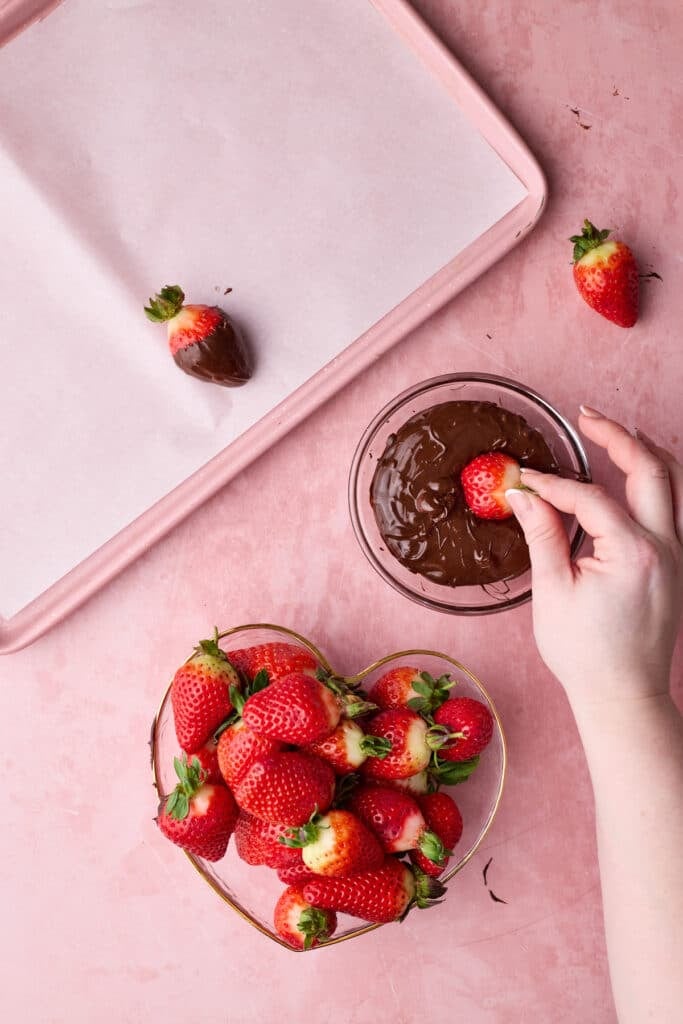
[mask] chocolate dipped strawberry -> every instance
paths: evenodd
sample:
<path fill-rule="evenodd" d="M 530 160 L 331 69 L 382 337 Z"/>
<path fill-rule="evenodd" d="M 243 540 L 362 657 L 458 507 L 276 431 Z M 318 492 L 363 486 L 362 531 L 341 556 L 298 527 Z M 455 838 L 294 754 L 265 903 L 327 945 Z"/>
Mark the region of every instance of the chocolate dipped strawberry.
<path fill-rule="evenodd" d="M 169 348 L 177 366 L 186 373 L 201 380 L 229 387 L 238 387 L 247 382 L 252 374 L 251 358 L 245 342 L 237 327 L 220 307 L 204 305 L 184 304 L 184 293 L 178 285 L 163 287 L 155 298 L 150 298 L 145 310 L 148 319 L 155 323 L 166 323 Z"/>

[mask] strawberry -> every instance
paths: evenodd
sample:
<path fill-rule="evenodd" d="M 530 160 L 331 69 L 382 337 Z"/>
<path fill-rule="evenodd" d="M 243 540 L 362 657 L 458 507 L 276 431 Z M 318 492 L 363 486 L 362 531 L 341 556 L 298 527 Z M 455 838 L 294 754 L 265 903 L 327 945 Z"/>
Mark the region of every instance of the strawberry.
<path fill-rule="evenodd" d="M 174 758 L 174 765 L 179 782 L 174 791 L 160 803 L 157 824 L 165 836 L 194 855 L 210 861 L 216 861 L 224 856 L 237 819 L 238 809 L 230 792 L 224 785 L 215 785 L 204 782 L 204 772 L 197 757 L 190 760 Z"/>
<path fill-rule="evenodd" d="M 289 885 L 303 884 L 310 880 L 314 880 L 320 876 L 313 872 L 304 864 L 303 859 L 299 859 L 293 863 L 276 869 L 278 877 L 284 884 Z"/>
<path fill-rule="evenodd" d="M 252 372 L 251 362 L 247 347 L 238 329 L 221 308 L 215 306 L 183 304 L 185 296 L 181 288 L 175 285 L 164 287 L 155 298 L 151 298 L 145 312 L 149 320 L 156 323 L 166 322 L 169 348 L 177 366 L 186 373 L 202 380 L 230 387 L 241 386 L 250 379 Z"/>
<path fill-rule="evenodd" d="M 408 708 L 382 710 L 369 721 L 369 729 L 374 736 L 388 739 L 391 743 L 391 751 L 380 760 L 371 756 L 366 760 L 361 770 L 366 777 L 375 780 L 406 778 L 420 772 L 427 767 L 431 754 L 426 742 L 427 725 L 421 716 Z"/>
<path fill-rule="evenodd" d="M 294 949 L 307 950 L 322 943 L 334 933 L 337 923 L 335 911 L 316 909 L 304 899 L 302 885 L 291 885 L 282 894 L 278 900 L 274 913 L 274 926 L 278 935 Z"/>
<path fill-rule="evenodd" d="M 341 711 L 339 700 L 329 688 L 314 678 L 303 673 L 292 673 L 280 678 L 265 689 L 254 694 L 247 699 L 242 713 L 244 722 L 252 731 L 286 743 L 305 745 L 320 739 L 333 731 L 339 722 Z"/>
<path fill-rule="evenodd" d="M 317 661 L 309 651 L 294 644 L 282 642 L 270 642 L 228 652 L 227 656 L 229 661 L 251 681 L 261 671 L 267 672 L 270 682 L 275 682 L 283 676 L 293 673 L 303 673 L 315 675 L 318 667 Z"/>
<path fill-rule="evenodd" d="M 391 857 L 386 859 L 382 867 L 378 869 L 340 878 L 322 878 L 303 884 L 303 894 L 306 901 L 319 908 L 340 911 L 373 923 L 384 923 L 402 918 L 413 904 L 425 908 L 446 890 L 436 880 L 412 870 L 399 860 Z"/>
<path fill-rule="evenodd" d="M 235 848 L 241 859 L 252 865 L 265 865 L 272 868 L 291 867 L 302 863 L 301 851 L 287 846 L 278 840 L 289 831 L 289 826 L 267 823 L 243 811 L 239 811 L 234 833 Z"/>
<path fill-rule="evenodd" d="M 572 236 L 570 240 L 574 244 L 573 257 L 574 261 L 573 276 L 580 295 L 588 305 L 610 321 L 621 327 L 630 328 L 636 323 L 638 317 L 639 297 L 639 271 L 632 251 L 621 241 L 607 240 L 610 230 L 597 230 L 590 221 L 585 219 L 581 235 Z"/>
<path fill-rule="evenodd" d="M 324 815 L 314 815 L 308 823 L 300 828 L 291 830 L 281 841 L 286 845 L 302 849 L 302 859 L 307 868 L 316 874 L 333 877 L 344 876 L 381 867 L 384 860 L 383 850 L 373 833 L 352 812 L 335 809 Z"/>
<path fill-rule="evenodd" d="M 429 791 L 430 781 L 428 771 L 424 770 L 404 779 L 389 779 L 383 780 L 383 784 L 402 790 L 406 791 L 414 795 L 420 795 L 425 794 Z"/>
<path fill-rule="evenodd" d="M 418 798 L 418 803 L 428 827 L 438 838 L 447 852 L 451 852 L 461 837 L 463 829 L 463 821 L 459 810 L 454 800 L 447 794 L 443 792 L 434 792 Z M 420 849 L 416 849 L 410 854 L 412 862 L 427 874 L 434 877 L 440 874 L 447 867 L 448 857 L 440 864 L 427 856 Z"/>
<path fill-rule="evenodd" d="M 239 677 L 218 645 L 217 634 L 213 640 L 201 640 L 191 658 L 176 671 L 171 686 L 171 699 L 178 742 L 184 751 L 194 753 L 206 744 L 212 734 L 230 713 L 233 707 L 230 695 L 230 687 L 239 687 Z"/>
<path fill-rule="evenodd" d="M 491 740 L 493 733 L 493 718 L 488 708 L 481 702 L 472 698 L 462 697 L 449 699 L 434 714 L 435 725 L 430 731 L 429 742 L 438 752 L 439 757 L 447 761 L 458 762 L 468 761 L 478 756 Z"/>
<path fill-rule="evenodd" d="M 358 787 L 351 797 L 349 807 L 373 832 L 379 839 L 386 854 L 417 850 L 431 863 L 443 866 L 450 850 L 445 847 L 437 834 L 429 830 L 422 812 L 417 803 L 409 794 L 393 788 L 377 785 Z"/>
<path fill-rule="evenodd" d="M 308 750 L 329 763 L 337 774 L 342 775 L 356 770 L 371 755 L 380 759 L 390 751 L 390 742 L 385 739 L 365 734 L 358 724 L 348 719 L 343 719 L 332 733 L 308 746 Z"/>
<path fill-rule="evenodd" d="M 216 741 L 212 735 L 203 746 L 193 753 L 189 751 L 182 752 L 187 756 L 192 753 L 192 757 L 197 758 L 205 774 L 203 781 L 214 784 L 223 784 L 224 778 L 220 770 L 218 757 Z"/>
<path fill-rule="evenodd" d="M 455 681 L 451 681 L 449 675 L 444 673 L 437 681 L 428 673 L 409 666 L 400 666 L 390 670 L 374 683 L 368 694 L 369 699 L 382 709 L 409 707 L 415 711 L 426 712 L 432 711 L 447 699 L 451 687 L 455 685 Z"/>
<path fill-rule="evenodd" d="M 273 824 L 283 823 L 291 826 L 304 825 L 316 810 L 323 812 L 330 806 L 334 795 L 335 776 L 331 767 L 315 756 L 297 751 L 273 754 L 260 759 L 252 764 L 237 784 L 234 793 L 238 805 L 252 815 Z"/>
<path fill-rule="evenodd" d="M 242 719 L 238 719 L 224 730 L 219 737 L 217 749 L 217 757 L 220 773 L 228 786 L 233 789 L 250 766 L 261 757 L 277 753 L 283 747 L 280 742 L 256 733 L 249 729 Z"/>
<path fill-rule="evenodd" d="M 509 455 L 497 451 L 479 455 L 466 465 L 459 476 L 467 505 L 478 518 L 484 519 L 503 520 L 512 516 L 512 510 L 505 496 L 506 490 L 520 488 L 521 477 L 519 463 Z"/>

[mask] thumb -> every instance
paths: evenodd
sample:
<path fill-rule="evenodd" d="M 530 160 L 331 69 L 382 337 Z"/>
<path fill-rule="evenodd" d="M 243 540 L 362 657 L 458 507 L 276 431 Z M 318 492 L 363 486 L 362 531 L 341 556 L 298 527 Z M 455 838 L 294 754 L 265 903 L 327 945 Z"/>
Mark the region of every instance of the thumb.
<path fill-rule="evenodd" d="M 529 548 L 533 581 L 542 578 L 566 576 L 571 570 L 569 540 L 560 515 L 556 509 L 537 495 L 518 489 L 509 489 L 505 495 L 522 529 Z"/>

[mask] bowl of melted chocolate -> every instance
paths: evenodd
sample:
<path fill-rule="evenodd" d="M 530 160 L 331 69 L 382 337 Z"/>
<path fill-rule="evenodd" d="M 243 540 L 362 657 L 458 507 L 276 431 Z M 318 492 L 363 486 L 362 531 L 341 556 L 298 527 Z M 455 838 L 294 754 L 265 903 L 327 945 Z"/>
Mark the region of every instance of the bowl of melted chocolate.
<path fill-rule="evenodd" d="M 487 452 L 501 451 L 513 457 L 523 466 L 587 480 L 591 476 L 586 454 L 574 429 L 548 401 L 520 383 L 493 375 L 467 373 L 444 376 L 425 381 L 396 397 L 373 420 L 362 437 L 352 463 L 349 485 L 350 512 L 357 538 L 368 560 L 384 579 L 405 596 L 434 609 L 457 614 L 483 614 L 519 605 L 531 597 L 528 547 L 516 519 L 488 520 L 478 518 L 466 505 L 460 482 L 460 472 L 472 459 Z M 566 518 L 573 554 L 577 552 L 584 535 L 575 520 Z"/>

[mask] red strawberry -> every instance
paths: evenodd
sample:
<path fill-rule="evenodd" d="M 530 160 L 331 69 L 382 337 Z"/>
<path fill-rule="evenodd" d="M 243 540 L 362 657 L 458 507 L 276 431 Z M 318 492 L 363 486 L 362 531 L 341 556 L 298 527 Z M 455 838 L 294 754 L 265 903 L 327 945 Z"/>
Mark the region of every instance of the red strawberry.
<path fill-rule="evenodd" d="M 337 923 L 335 911 L 316 909 L 304 899 L 302 886 L 291 885 L 283 892 L 276 905 L 274 913 L 274 924 L 277 934 L 294 949 L 307 950 L 323 942 L 334 933 Z"/>
<path fill-rule="evenodd" d="M 303 887 L 303 895 L 308 902 L 317 907 L 343 912 L 373 923 L 384 923 L 402 918 L 413 903 L 420 907 L 425 907 L 445 890 L 441 884 L 421 873 L 417 874 L 398 859 L 388 857 L 383 866 L 379 869 L 340 878 L 323 878 L 308 882 Z"/>
<path fill-rule="evenodd" d="M 321 877 L 310 870 L 301 859 L 291 864 L 277 869 L 278 878 L 287 885 L 303 884 L 308 881 Z"/>
<path fill-rule="evenodd" d="M 438 838 L 447 852 L 451 852 L 461 837 L 463 829 L 463 821 L 459 810 L 454 800 L 447 794 L 443 792 L 434 792 L 418 798 L 418 803 L 428 827 Z M 411 861 L 427 874 L 435 877 L 444 871 L 448 863 L 448 856 L 442 864 L 428 858 L 420 849 L 411 852 Z"/>
<path fill-rule="evenodd" d="M 291 751 L 272 755 L 258 760 L 251 765 L 235 787 L 235 799 L 240 807 L 256 817 L 274 824 L 283 823 L 292 826 L 305 824 L 316 810 L 323 812 L 330 806 L 334 795 L 335 775 L 330 766 L 314 756 L 303 752 Z"/>
<path fill-rule="evenodd" d="M 428 829 L 426 821 L 418 804 L 409 794 L 390 787 L 372 785 L 359 787 L 352 795 L 349 807 L 378 837 L 386 853 L 398 853 L 418 849 L 430 863 L 443 866 L 450 849 L 445 848 L 439 836 Z"/>
<path fill-rule="evenodd" d="M 428 673 L 416 668 L 405 666 L 400 666 L 390 670 L 374 683 L 368 694 L 369 699 L 382 709 L 390 709 L 409 706 L 414 711 L 428 712 L 433 710 L 448 697 L 450 688 L 455 684 L 446 673 L 436 680 Z"/>
<path fill-rule="evenodd" d="M 235 826 L 234 838 L 236 850 L 241 859 L 252 865 L 265 865 L 272 868 L 290 867 L 302 863 L 301 851 L 287 846 L 278 840 L 289 831 L 289 826 L 266 823 L 241 810 Z"/>
<path fill-rule="evenodd" d="M 424 770 L 404 779 L 389 779 L 383 780 L 383 784 L 408 792 L 413 795 L 419 795 L 426 794 L 429 790 L 429 776 L 428 771 Z"/>
<path fill-rule="evenodd" d="M 574 243 L 573 257 L 574 261 L 573 276 L 580 295 L 590 307 L 612 322 L 623 328 L 631 327 L 637 322 L 639 302 L 639 271 L 632 251 L 621 241 L 605 241 L 610 234 L 609 230 L 598 231 L 590 221 L 585 220 L 581 235 L 571 237 L 570 241 Z"/>
<path fill-rule="evenodd" d="M 183 750 L 194 753 L 206 744 L 212 734 L 231 712 L 233 707 L 230 697 L 230 687 L 239 685 L 239 677 L 227 660 L 216 639 L 201 641 L 190 659 L 178 669 L 174 676 L 171 687 L 171 699 L 177 738 Z"/>
<path fill-rule="evenodd" d="M 232 790 L 250 766 L 258 759 L 278 752 L 282 746 L 280 742 L 253 732 L 248 728 L 242 719 L 239 719 L 222 732 L 218 741 L 217 758 L 221 776 Z"/>
<path fill-rule="evenodd" d="M 164 287 L 145 309 L 148 319 L 156 323 L 166 322 L 169 347 L 177 366 L 186 373 L 202 380 L 230 387 L 240 386 L 250 379 L 252 371 L 248 350 L 239 331 L 223 310 L 216 306 L 198 305 L 183 305 L 185 296 L 181 288 L 175 285 Z"/>
<path fill-rule="evenodd" d="M 439 759 L 455 762 L 468 761 L 478 755 L 490 742 L 493 732 L 493 718 L 487 707 L 481 702 L 472 698 L 462 697 L 449 699 L 434 713 L 434 720 L 437 725 L 430 730 L 430 742 L 438 751 Z"/>
<path fill-rule="evenodd" d="M 356 771 L 370 755 L 381 759 L 391 750 L 389 741 L 375 736 L 365 735 L 358 724 L 348 719 L 343 719 L 332 733 L 321 740 L 309 745 L 308 750 L 330 764 L 338 775 Z"/>
<path fill-rule="evenodd" d="M 294 644 L 282 642 L 270 642 L 228 652 L 228 660 L 250 680 L 253 680 L 259 671 L 266 671 L 271 683 L 286 675 L 293 673 L 303 673 L 315 675 L 318 667 L 317 661 L 309 651 Z"/>
<path fill-rule="evenodd" d="M 179 782 L 174 791 L 160 803 L 157 822 L 163 834 L 173 842 L 195 855 L 209 861 L 217 861 L 224 855 L 236 823 L 238 811 L 231 793 L 225 786 L 209 784 L 203 781 L 204 774 L 198 759 L 174 758 L 174 765 Z"/>
<path fill-rule="evenodd" d="M 415 712 L 406 708 L 384 710 L 371 719 L 368 727 L 373 735 L 388 739 L 391 743 L 391 750 L 382 760 L 370 756 L 362 767 L 363 774 L 368 778 L 376 780 L 406 778 L 420 772 L 427 767 L 431 754 L 426 742 L 427 726 L 423 718 Z"/>
<path fill-rule="evenodd" d="M 327 736 L 336 727 L 341 715 L 340 702 L 330 689 L 316 679 L 303 673 L 292 673 L 281 678 L 266 688 L 250 696 L 246 702 L 242 713 L 244 722 L 253 731 L 286 743 L 305 745 Z"/>
<path fill-rule="evenodd" d="M 466 503 L 470 509 L 478 518 L 500 520 L 508 518 L 512 515 L 512 510 L 505 496 L 507 489 L 519 488 L 521 480 L 519 463 L 511 457 L 501 452 L 492 452 L 477 456 L 461 471 L 460 478 Z"/>
<path fill-rule="evenodd" d="M 221 784 L 225 781 L 220 770 L 217 749 L 217 744 L 212 735 L 207 741 L 203 747 L 193 753 L 188 751 L 183 751 L 187 755 L 192 753 L 192 757 L 197 758 L 205 774 L 203 781 L 214 784 Z"/>
<path fill-rule="evenodd" d="M 372 832 L 351 812 L 344 810 L 332 810 L 324 815 L 316 815 L 303 827 L 291 831 L 282 841 L 287 845 L 302 849 L 302 858 L 305 865 L 316 874 L 337 877 L 375 869 L 381 866 L 384 860 L 382 848 Z"/>

